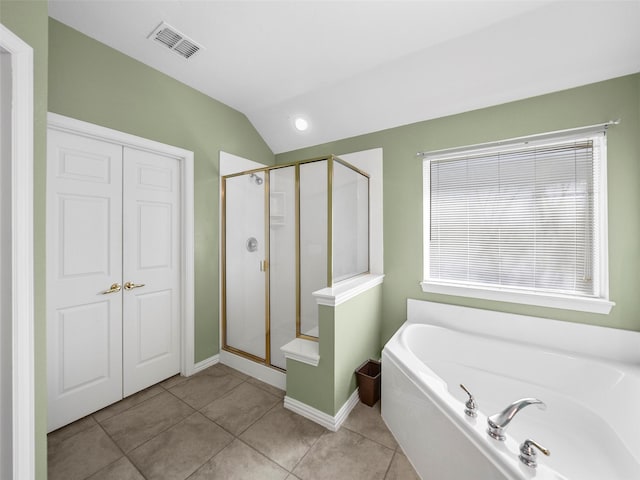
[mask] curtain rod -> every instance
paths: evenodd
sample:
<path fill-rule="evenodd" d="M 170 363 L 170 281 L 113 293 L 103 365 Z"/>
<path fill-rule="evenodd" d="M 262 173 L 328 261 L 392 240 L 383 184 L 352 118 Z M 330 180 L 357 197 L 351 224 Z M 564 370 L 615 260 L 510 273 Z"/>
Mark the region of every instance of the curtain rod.
<path fill-rule="evenodd" d="M 597 131 L 602 129 L 606 130 L 612 125 L 617 125 L 621 122 L 620 118 L 603 123 L 580 127 L 556 131 L 519 137 L 503 140 L 450 148 L 429 151 L 417 152 L 415 156 L 424 158 L 428 156 L 438 156 L 448 154 L 453 154 L 457 152 L 482 149 L 494 147 L 511 145 L 553 137 L 565 134 L 576 134 Z"/>

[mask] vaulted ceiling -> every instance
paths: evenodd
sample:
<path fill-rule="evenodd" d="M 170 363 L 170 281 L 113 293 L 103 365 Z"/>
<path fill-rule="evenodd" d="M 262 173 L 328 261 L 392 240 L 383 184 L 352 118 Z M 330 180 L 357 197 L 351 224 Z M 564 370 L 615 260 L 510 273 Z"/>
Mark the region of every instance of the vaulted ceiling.
<path fill-rule="evenodd" d="M 516 0 L 498 1 L 476 0 L 353 1 L 187 0 L 177 1 L 49 0 L 50 16 L 244 113 L 275 153 L 555 91 L 640 71 L 640 0 Z M 148 37 L 163 21 L 204 47 L 188 60 Z M 299 114 L 309 121 L 309 129 L 302 133 L 293 128 L 293 119 Z"/>

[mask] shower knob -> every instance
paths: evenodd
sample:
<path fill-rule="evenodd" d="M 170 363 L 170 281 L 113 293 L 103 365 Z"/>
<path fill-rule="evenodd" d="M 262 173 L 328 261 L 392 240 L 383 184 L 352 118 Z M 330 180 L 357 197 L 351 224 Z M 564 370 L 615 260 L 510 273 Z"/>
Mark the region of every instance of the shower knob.
<path fill-rule="evenodd" d="M 258 247 L 258 242 L 256 238 L 255 237 L 251 237 L 247 239 L 246 243 L 246 247 L 247 251 L 252 252 L 253 252 L 257 251 Z"/>

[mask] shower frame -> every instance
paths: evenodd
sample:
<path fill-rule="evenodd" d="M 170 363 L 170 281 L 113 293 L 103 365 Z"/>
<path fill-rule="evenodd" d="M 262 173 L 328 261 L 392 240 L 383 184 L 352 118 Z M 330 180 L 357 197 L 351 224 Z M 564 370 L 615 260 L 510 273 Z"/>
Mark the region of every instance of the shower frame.
<path fill-rule="evenodd" d="M 300 166 L 308 163 L 327 161 L 327 287 L 333 287 L 333 178 L 335 162 L 367 178 L 367 240 L 368 250 L 366 271 L 354 273 L 352 276 L 339 280 L 344 281 L 354 277 L 370 273 L 370 237 L 371 233 L 370 210 L 370 175 L 365 172 L 334 155 L 329 155 L 299 161 L 247 170 L 223 176 L 221 188 L 221 273 L 221 308 L 222 314 L 221 323 L 222 349 L 279 371 L 287 371 L 271 363 L 271 339 L 270 256 L 271 203 L 270 172 L 279 169 L 295 167 L 295 200 L 294 204 L 295 236 L 295 282 L 296 288 L 295 297 L 296 337 L 317 342 L 318 337 L 301 333 L 301 295 L 300 226 Z M 227 258 L 226 254 L 227 220 L 227 179 L 247 175 L 254 175 L 264 173 L 265 254 L 264 264 L 265 288 L 265 359 L 227 344 L 227 275 L 226 268 Z"/>

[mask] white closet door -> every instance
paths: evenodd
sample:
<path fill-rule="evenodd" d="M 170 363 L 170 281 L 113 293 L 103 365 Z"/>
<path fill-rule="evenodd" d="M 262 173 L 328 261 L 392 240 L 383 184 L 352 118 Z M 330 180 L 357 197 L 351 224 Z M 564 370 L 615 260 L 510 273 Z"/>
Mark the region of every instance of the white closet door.
<path fill-rule="evenodd" d="M 124 147 L 124 164 L 123 237 L 124 241 L 123 286 L 124 317 L 123 332 L 124 397 L 178 373 L 180 369 L 180 330 L 181 294 L 180 235 L 182 219 L 180 197 L 181 173 L 179 160 L 157 154 Z"/>
<path fill-rule="evenodd" d="M 48 432 L 114 402 L 122 398 L 122 296 L 119 289 L 122 279 L 122 146 L 49 129 L 47 159 L 47 324 L 48 408 Z"/>

